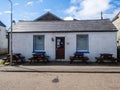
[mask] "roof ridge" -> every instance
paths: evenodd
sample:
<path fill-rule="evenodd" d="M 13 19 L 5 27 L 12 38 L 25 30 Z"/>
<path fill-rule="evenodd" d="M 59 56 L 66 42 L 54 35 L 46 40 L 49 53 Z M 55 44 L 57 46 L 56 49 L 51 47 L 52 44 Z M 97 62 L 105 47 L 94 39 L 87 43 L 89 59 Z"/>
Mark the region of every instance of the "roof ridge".
<path fill-rule="evenodd" d="M 57 20 L 61 21 L 62 19 L 52 13 L 48 11 L 48 12 L 39 17 L 34 20 L 35 21 L 49 21 L 53 20 L 52 21 L 54 20 L 57 21 L 55 20 L 59 21 Z M 51 19 L 45 16 L 50 15 L 53 17 L 51 18 L 55 18 L 50 20 Z M 45 17 L 46 17 L 46 18 L 45 19 Z"/>

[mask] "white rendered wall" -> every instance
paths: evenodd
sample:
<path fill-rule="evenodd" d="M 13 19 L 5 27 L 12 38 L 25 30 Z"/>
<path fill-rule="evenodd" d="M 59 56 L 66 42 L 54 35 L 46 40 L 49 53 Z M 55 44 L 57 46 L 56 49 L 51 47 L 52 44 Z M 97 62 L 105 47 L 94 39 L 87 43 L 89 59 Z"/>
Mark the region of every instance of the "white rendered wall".
<path fill-rule="evenodd" d="M 6 32 L 6 28 L 1 26 L 0 27 L 0 48 L 7 48 L 7 43 Z"/>
<path fill-rule="evenodd" d="M 114 55 L 116 58 L 117 56 L 117 32 L 98 32 L 100 33 L 95 32 L 97 33 L 93 32 L 95 33 L 90 33 L 89 36 L 89 49 L 90 53 L 89 56 L 92 61 L 94 61 L 94 57 L 99 56 L 100 53 L 110 53 Z"/>
<path fill-rule="evenodd" d="M 95 61 L 95 57 L 98 56 L 99 56 L 100 53 L 110 53 L 114 55 L 116 58 L 117 54 L 117 42 L 116 44 L 117 36 L 117 32 L 87 32 L 85 33 L 14 33 L 13 36 L 13 52 L 16 53 L 21 53 L 27 58 L 31 57 L 32 56 L 33 48 L 33 35 L 45 35 L 45 50 L 47 55 L 50 56 L 50 60 L 55 60 L 55 43 L 56 45 L 55 38 L 58 37 L 65 37 L 65 59 L 62 61 L 64 61 L 68 60 L 69 62 L 69 57 L 74 54 L 74 53 L 76 50 L 76 35 L 79 34 L 88 34 L 89 36 L 89 53 L 84 55 L 88 56 L 90 59 L 90 61 Z M 51 38 L 54 38 L 54 41 L 51 40 Z"/>

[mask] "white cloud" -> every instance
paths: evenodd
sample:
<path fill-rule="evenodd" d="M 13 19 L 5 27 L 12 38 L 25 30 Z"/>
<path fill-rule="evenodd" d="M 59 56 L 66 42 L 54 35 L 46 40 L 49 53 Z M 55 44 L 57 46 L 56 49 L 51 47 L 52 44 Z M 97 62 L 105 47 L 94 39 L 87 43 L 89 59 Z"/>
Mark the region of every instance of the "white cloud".
<path fill-rule="evenodd" d="M 31 0 L 29 3 L 28 1 L 26 5 L 29 6 L 33 5 L 33 2 Z"/>
<path fill-rule="evenodd" d="M 92 15 L 102 12 L 100 11 L 104 11 L 108 9 L 109 9 L 110 5 L 109 7 L 109 1 L 111 0 L 86 0 L 81 3 L 81 4 L 83 8 L 81 11 L 81 13 L 84 13 L 84 15 L 89 15 L 87 14 Z"/>
<path fill-rule="evenodd" d="M 77 9 L 79 8 L 75 6 L 71 6 L 70 8 L 66 10 L 66 13 L 70 14 L 72 14 L 70 13 L 75 14 Z"/>
<path fill-rule="evenodd" d="M 20 4 L 18 3 L 14 3 L 14 6 L 18 6 Z"/>
<path fill-rule="evenodd" d="M 74 4 L 80 3 L 82 0 L 71 0 L 71 3 Z"/>
<path fill-rule="evenodd" d="M 4 11 L 4 13 L 9 14 L 12 12 L 10 11 Z"/>
<path fill-rule="evenodd" d="M 111 0 L 71 0 L 72 6 L 66 10 L 65 11 L 68 15 L 76 19 L 94 19 L 92 18 L 96 19 L 94 18 L 100 18 L 100 15 L 101 11 L 104 12 L 109 9 L 110 9 L 111 6 L 109 5 L 110 1 Z"/>
<path fill-rule="evenodd" d="M 2 15 L 2 12 L 0 12 L 0 15 Z"/>
<path fill-rule="evenodd" d="M 67 17 L 65 17 L 64 20 L 73 20 L 73 17 L 69 16 Z"/>
<path fill-rule="evenodd" d="M 47 8 L 43 10 L 46 12 L 51 11 L 51 9 Z"/>

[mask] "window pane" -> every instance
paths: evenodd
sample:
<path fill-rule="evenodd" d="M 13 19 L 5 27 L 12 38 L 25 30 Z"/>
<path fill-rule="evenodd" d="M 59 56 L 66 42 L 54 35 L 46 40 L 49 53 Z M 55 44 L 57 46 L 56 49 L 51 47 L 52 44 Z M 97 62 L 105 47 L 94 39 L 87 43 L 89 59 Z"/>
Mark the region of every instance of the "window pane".
<path fill-rule="evenodd" d="M 77 50 L 88 50 L 88 35 L 77 35 Z"/>
<path fill-rule="evenodd" d="M 35 36 L 34 37 L 34 50 L 44 50 L 44 36 L 42 35 L 37 36 L 39 35 Z"/>

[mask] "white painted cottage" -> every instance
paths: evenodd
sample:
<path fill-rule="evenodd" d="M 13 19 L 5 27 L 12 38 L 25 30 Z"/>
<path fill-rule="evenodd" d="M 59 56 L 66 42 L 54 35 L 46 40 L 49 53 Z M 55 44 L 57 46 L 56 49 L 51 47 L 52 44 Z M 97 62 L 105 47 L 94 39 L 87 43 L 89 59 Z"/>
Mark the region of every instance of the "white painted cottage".
<path fill-rule="evenodd" d="M 82 52 L 87 56 L 88 56 L 90 61 L 95 61 L 95 57 L 100 55 L 100 53 L 110 53 L 114 55 L 116 58 L 117 54 L 117 31 L 115 27 L 111 22 L 109 19 L 95 20 L 77 20 L 65 21 L 56 16 L 49 12 L 38 18 L 33 21 L 19 21 L 13 28 L 13 53 L 21 53 L 27 58 L 31 57 L 33 53 L 44 51 L 45 51 L 48 56 L 50 56 L 50 58 L 48 58 L 52 61 L 57 60 L 65 61 L 69 61 L 69 57 L 73 55 L 76 51 Z"/>
<path fill-rule="evenodd" d="M 6 32 L 6 27 L 0 20 L 0 54 L 4 54 L 7 53 L 8 43 L 8 41 L 6 37 L 7 31 Z"/>

